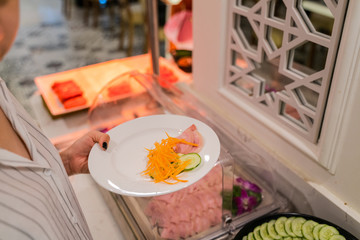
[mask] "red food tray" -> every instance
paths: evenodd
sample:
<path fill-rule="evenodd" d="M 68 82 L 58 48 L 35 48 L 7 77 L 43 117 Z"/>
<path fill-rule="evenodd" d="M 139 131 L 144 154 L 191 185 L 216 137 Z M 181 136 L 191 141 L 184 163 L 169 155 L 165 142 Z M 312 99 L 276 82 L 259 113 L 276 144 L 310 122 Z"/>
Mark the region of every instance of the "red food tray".
<path fill-rule="evenodd" d="M 129 71 L 137 70 L 144 73 L 150 69 L 150 56 L 147 54 L 122 59 L 118 59 L 100 63 L 78 68 L 62 72 L 36 77 L 35 82 L 50 112 L 54 116 L 61 115 L 89 108 L 100 90 L 113 79 L 120 75 Z M 65 81 L 71 79 L 75 81 L 83 91 L 83 95 L 87 101 L 85 105 L 80 106 L 68 109 L 65 108 L 54 91 L 51 88 L 52 84 L 57 81 Z M 178 81 L 183 81 L 187 82 L 191 81 L 191 75 L 184 72 L 176 67 L 176 65 L 169 61 L 163 58 L 160 58 L 160 65 L 164 66 L 173 71 L 174 75 L 178 77 Z M 134 91 L 145 91 L 137 82 L 131 82 L 131 88 Z"/>

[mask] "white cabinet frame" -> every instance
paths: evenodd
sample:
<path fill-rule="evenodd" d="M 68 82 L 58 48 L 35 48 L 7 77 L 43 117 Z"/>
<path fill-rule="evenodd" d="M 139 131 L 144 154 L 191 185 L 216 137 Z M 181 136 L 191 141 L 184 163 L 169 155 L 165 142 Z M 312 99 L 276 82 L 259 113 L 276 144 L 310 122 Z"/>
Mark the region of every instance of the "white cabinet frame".
<path fill-rule="evenodd" d="M 228 1 L 222 0 L 194 0 L 193 5 L 194 42 L 193 67 L 194 91 L 216 111 L 227 119 L 229 123 L 237 128 L 237 134 L 243 138 L 245 144 L 256 143 L 275 158 L 279 163 L 287 168 L 306 182 L 315 183 L 311 186 L 321 186 L 321 193 L 328 192 L 337 199 L 336 204 L 343 202 L 341 208 L 347 209 L 348 213 L 358 218 L 360 211 L 360 192 L 353 188 L 360 183 L 360 125 L 360 111 L 359 107 L 360 97 L 360 1 L 354 0 L 349 1 L 347 14 L 343 30 L 343 35 L 339 49 L 331 87 L 322 126 L 321 138 L 318 143 L 312 143 L 300 136 L 295 131 L 284 130 L 283 126 L 243 101 L 239 101 L 237 97 L 228 94 L 225 98 L 221 92 L 222 82 L 225 76 L 227 40 Z"/>

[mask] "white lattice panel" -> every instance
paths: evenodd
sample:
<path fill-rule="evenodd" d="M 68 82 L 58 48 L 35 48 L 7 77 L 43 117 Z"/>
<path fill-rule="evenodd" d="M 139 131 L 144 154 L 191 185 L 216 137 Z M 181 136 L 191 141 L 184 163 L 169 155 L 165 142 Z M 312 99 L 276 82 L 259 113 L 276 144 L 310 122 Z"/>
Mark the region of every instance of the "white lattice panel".
<path fill-rule="evenodd" d="M 263 110 L 264 114 L 268 114 L 281 123 L 292 129 L 310 141 L 315 143 L 319 137 L 334 67 L 347 5 L 347 0 L 304 1 L 300 0 L 231 0 L 229 6 L 229 19 L 226 77 L 222 87 L 227 91 L 238 93 L 239 99 L 244 100 Z"/>

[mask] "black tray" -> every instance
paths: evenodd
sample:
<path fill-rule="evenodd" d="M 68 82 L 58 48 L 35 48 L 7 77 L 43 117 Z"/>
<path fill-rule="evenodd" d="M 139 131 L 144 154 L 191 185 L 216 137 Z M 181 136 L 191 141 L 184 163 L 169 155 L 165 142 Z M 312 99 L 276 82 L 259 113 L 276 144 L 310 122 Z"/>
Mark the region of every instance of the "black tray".
<path fill-rule="evenodd" d="M 322 224 L 326 224 L 335 227 L 339 232 L 342 235 L 347 239 L 345 240 L 358 240 L 358 239 L 348 232 L 340 227 L 330 222 L 320 218 L 309 215 L 297 213 L 279 213 L 281 214 L 276 214 L 266 215 L 258 218 L 246 224 L 245 225 L 238 233 L 235 237 L 234 240 L 242 240 L 243 237 L 249 235 L 247 234 L 251 232 L 255 229 L 254 228 L 260 225 L 273 219 L 276 219 L 283 216 L 286 217 L 292 217 L 292 216 L 305 218 L 307 220 L 312 220 Z"/>

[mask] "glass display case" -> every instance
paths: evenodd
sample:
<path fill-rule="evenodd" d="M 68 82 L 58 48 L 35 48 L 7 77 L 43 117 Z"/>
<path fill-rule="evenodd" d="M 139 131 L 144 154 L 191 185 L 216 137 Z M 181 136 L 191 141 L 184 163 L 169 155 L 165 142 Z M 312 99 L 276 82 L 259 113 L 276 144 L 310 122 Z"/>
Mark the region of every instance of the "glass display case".
<path fill-rule="evenodd" d="M 200 180 L 186 188 L 169 194 L 152 197 L 136 197 L 120 195 L 108 191 L 100 187 L 102 193 L 126 239 L 224 239 L 232 236 L 246 223 L 258 217 L 271 213 L 291 210 L 291 205 L 287 199 L 279 194 L 274 184 L 274 177 L 272 168 L 265 160 L 255 153 L 251 152 L 227 130 L 221 125 L 222 119 L 199 101 L 189 92 L 181 91 L 181 85 L 165 84 L 157 76 L 131 71 L 116 77 L 105 86 L 98 94 L 89 110 L 88 115 L 89 122 L 93 129 L 101 130 L 105 132 L 117 125 L 135 118 L 157 114 L 170 114 L 185 115 L 200 120 L 212 128 L 219 137 L 221 145 L 220 157 L 210 172 Z"/>

